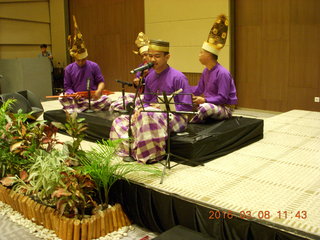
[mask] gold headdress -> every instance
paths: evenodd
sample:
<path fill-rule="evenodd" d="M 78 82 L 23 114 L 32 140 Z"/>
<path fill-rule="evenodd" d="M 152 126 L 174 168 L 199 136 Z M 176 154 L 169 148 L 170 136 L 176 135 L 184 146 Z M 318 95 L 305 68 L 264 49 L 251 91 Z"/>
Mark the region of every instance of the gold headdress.
<path fill-rule="evenodd" d="M 74 25 L 74 29 L 73 44 L 72 41 L 72 36 L 70 35 L 68 36 L 69 48 L 69 52 L 71 56 L 75 58 L 80 60 L 86 58 L 88 55 L 88 53 L 84 43 L 83 37 L 78 27 L 75 16 L 73 16 Z"/>
<path fill-rule="evenodd" d="M 135 43 L 138 49 L 138 51 L 132 51 L 136 54 L 142 54 L 144 52 L 148 51 L 149 45 L 149 40 L 147 36 L 142 32 L 141 31 L 138 35 L 136 41 L 135 39 Z"/>
<path fill-rule="evenodd" d="M 169 42 L 167 42 L 160 40 L 150 40 L 149 46 L 149 50 L 150 49 L 157 51 L 165 52 L 169 52 Z"/>
<path fill-rule="evenodd" d="M 226 42 L 228 29 L 229 22 L 226 16 L 222 14 L 217 19 L 213 25 L 209 33 L 208 40 L 203 43 L 202 48 L 207 51 L 212 53 L 218 56 L 220 51 L 224 46 Z"/>

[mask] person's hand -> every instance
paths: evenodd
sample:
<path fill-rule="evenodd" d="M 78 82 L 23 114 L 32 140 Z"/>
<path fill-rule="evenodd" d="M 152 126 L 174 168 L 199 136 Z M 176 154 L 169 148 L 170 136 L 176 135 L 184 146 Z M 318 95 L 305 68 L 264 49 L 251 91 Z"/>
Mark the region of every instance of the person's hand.
<path fill-rule="evenodd" d="M 137 87 L 139 85 L 140 79 L 139 78 L 135 78 L 133 81 L 134 85 Z"/>
<path fill-rule="evenodd" d="M 93 98 L 95 100 L 98 100 L 102 95 L 102 91 L 97 91 L 99 90 L 95 91 L 95 95 L 94 93 Z"/>
<path fill-rule="evenodd" d="M 148 75 L 149 71 L 149 69 L 147 69 L 143 71 L 143 77 L 146 77 Z"/>
<path fill-rule="evenodd" d="M 73 95 L 71 97 L 75 98 L 74 99 L 78 100 L 82 97 L 81 94 L 77 93 L 65 93 L 66 97 L 67 96 Z"/>
<path fill-rule="evenodd" d="M 138 117 L 143 109 L 144 108 L 140 108 L 136 110 L 135 109 L 134 115 L 133 113 L 132 120 L 133 122 L 137 120 Z"/>
<path fill-rule="evenodd" d="M 83 96 L 79 93 L 74 93 L 77 94 L 73 97 L 77 100 L 78 100 L 82 98 Z"/>
<path fill-rule="evenodd" d="M 158 103 L 150 103 L 150 106 L 154 108 L 160 109 L 160 104 Z"/>
<path fill-rule="evenodd" d="M 192 99 L 194 104 L 198 105 L 202 104 L 206 102 L 204 97 L 198 96 L 193 96 Z"/>

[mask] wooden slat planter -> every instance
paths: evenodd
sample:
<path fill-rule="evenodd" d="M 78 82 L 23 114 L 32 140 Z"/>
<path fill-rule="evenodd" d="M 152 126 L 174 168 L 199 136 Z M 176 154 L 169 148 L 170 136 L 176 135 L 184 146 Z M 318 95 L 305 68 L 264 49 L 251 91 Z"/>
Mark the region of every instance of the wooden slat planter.
<path fill-rule="evenodd" d="M 60 239 L 67 240 L 89 240 L 94 238 L 98 238 L 125 226 L 131 225 L 131 222 L 123 211 L 120 204 L 116 204 L 111 208 L 109 208 L 89 218 L 81 220 L 63 217 L 65 216 L 60 217 L 58 213 L 54 209 L 38 203 L 28 197 L 10 190 L 0 184 L 0 201 L 1 201 L 9 205 L 16 211 L 20 212 L 23 216 L 39 225 L 41 225 L 48 229 L 53 230 Z"/>

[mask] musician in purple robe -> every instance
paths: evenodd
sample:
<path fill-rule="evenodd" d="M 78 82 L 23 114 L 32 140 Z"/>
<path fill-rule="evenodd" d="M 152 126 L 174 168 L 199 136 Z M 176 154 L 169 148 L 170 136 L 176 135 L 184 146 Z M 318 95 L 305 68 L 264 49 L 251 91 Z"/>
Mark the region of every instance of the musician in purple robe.
<path fill-rule="evenodd" d="M 167 126 L 167 122 L 166 113 L 160 112 L 158 98 L 157 93 L 161 97 L 164 91 L 167 95 L 182 91 L 174 97 L 175 103 L 184 103 L 185 105 L 175 104 L 176 111 L 186 111 L 192 109 L 192 105 L 191 90 L 189 86 L 187 78 L 180 72 L 174 69 L 167 64 L 170 57 L 169 50 L 169 43 L 163 41 L 151 40 L 149 46 L 149 56 L 150 60 L 153 64 L 153 71 L 149 73 L 146 78 L 145 93 L 143 101 L 145 102 L 145 111 L 137 110 L 133 116 L 132 127 L 133 140 L 131 148 L 132 156 L 135 160 L 145 163 L 157 161 L 163 158 L 166 152 Z M 120 116 L 113 122 L 110 134 L 111 139 L 123 138 L 128 139 L 128 117 Z M 176 132 L 183 131 L 187 125 L 187 116 L 180 114 L 170 113 L 170 118 L 169 127 L 171 131 Z M 127 141 L 122 147 L 121 155 L 125 156 L 129 154 Z M 189 93 L 189 95 L 181 95 L 181 93 Z"/>
<path fill-rule="evenodd" d="M 214 24 L 209 34 L 208 40 L 203 43 L 199 56 L 199 60 L 206 68 L 204 69 L 197 87 L 193 87 L 193 102 L 197 107 L 197 114 L 191 120 L 192 123 L 200 123 L 209 118 L 216 119 L 224 119 L 232 117 L 232 111 L 237 102 L 236 90 L 233 78 L 227 69 L 226 69 L 218 63 L 218 56 L 221 49 L 225 44 L 227 36 L 228 21 L 225 15 L 220 15 Z"/>
<path fill-rule="evenodd" d="M 88 52 L 86 48 L 80 32 L 74 17 L 75 32 L 73 44 L 72 46 L 71 41 L 71 36 L 69 36 L 70 44 L 70 55 L 74 58 L 75 62 L 72 63 L 67 66 L 64 71 L 64 87 L 65 95 L 73 94 L 73 96 L 67 97 L 62 97 L 58 99 L 62 105 L 64 110 L 70 113 L 75 111 L 80 112 L 87 110 L 89 107 L 89 102 L 88 98 L 83 97 L 77 92 L 91 91 L 95 91 L 91 97 L 92 99 L 90 108 L 95 111 L 105 110 L 109 108 L 110 104 L 110 101 L 107 96 L 101 94 L 104 89 L 105 85 L 104 78 L 101 72 L 100 68 L 97 63 L 87 60 Z"/>

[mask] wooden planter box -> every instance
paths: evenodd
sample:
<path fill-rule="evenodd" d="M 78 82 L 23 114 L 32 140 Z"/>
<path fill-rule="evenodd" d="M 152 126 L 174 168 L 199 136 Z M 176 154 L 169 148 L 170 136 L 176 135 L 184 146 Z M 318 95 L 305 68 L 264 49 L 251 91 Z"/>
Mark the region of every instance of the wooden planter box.
<path fill-rule="evenodd" d="M 118 204 L 86 219 L 81 220 L 64 217 L 60 217 L 56 210 L 54 209 L 38 203 L 28 197 L 10 190 L 0 184 L 0 201 L 1 201 L 11 206 L 14 210 L 19 212 L 27 218 L 37 224 L 54 231 L 58 237 L 64 240 L 89 240 L 103 236 L 111 232 L 116 231 L 121 227 L 131 225 L 131 222 L 123 211 L 121 205 Z"/>

